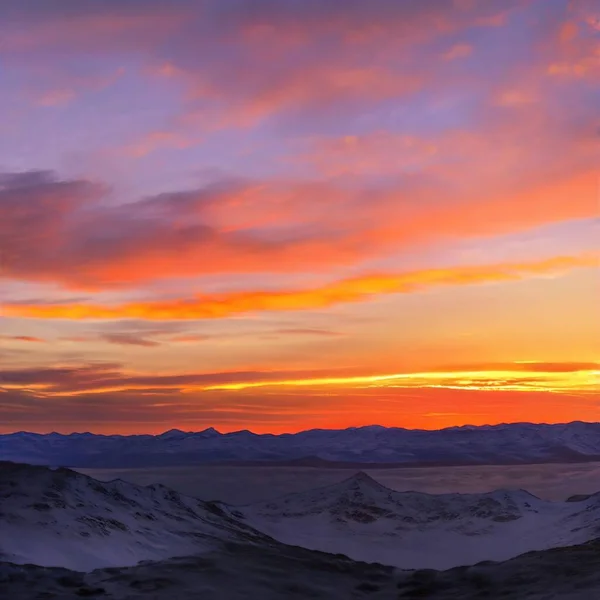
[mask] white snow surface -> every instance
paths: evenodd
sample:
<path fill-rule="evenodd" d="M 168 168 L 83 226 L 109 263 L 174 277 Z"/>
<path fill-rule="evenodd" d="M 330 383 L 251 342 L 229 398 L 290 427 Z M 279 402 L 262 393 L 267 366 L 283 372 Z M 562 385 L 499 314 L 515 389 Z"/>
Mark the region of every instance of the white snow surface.
<path fill-rule="evenodd" d="M 501 490 L 480 494 L 450 494 L 434 495 L 416 492 L 395 492 L 360 472 L 340 483 L 241 507 L 186 497 L 161 485 L 139 486 L 118 480 L 103 483 L 67 469 L 0 463 L 0 561 L 64 567 L 83 571 L 112 566 L 132 566 L 141 561 L 202 554 L 220 549 L 227 540 L 264 547 L 275 542 L 346 555 L 352 559 L 394 566 L 404 569 L 425 568 L 445 569 L 487 560 L 503 561 L 529 551 L 579 544 L 600 537 L 600 494 L 585 497 L 569 502 L 544 501 L 522 490 Z"/>
<path fill-rule="evenodd" d="M 302 493 L 292 494 L 270 501 L 229 509 L 232 515 L 284 543 L 327 552 L 344 554 L 356 560 L 393 565 L 406 569 L 419 568 L 445 569 L 487 560 L 503 561 L 532 550 L 540 550 L 582 543 L 600 536 L 600 495 L 594 495 L 578 502 L 556 502 L 544 501 L 522 490 L 502 490 L 480 494 L 453 494 L 433 495 L 415 492 L 396 492 L 381 485 L 364 473 L 359 473 L 341 483 Z"/>
<path fill-rule="evenodd" d="M 57 566 L 86 571 L 101 567 L 134 565 L 143 560 L 158 560 L 176 556 L 196 554 L 212 550 L 223 540 L 251 542 L 264 537 L 247 526 L 230 518 L 215 505 L 181 495 L 161 485 L 142 487 L 122 481 L 101 482 L 69 470 L 0 463 L 0 560 L 21 564 L 29 563 L 45 566 Z"/>

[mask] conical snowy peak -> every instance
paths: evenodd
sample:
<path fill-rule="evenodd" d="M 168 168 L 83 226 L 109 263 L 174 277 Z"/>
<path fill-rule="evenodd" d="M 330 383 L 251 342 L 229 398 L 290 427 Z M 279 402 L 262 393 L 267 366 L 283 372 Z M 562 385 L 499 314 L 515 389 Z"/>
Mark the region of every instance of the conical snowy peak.
<path fill-rule="evenodd" d="M 315 489 L 302 493 L 288 495 L 269 502 L 257 504 L 247 508 L 252 512 L 272 516 L 279 515 L 283 517 L 299 517 L 311 515 L 327 515 L 332 521 L 340 521 L 372 522 L 390 513 L 387 504 L 393 501 L 393 491 L 380 484 L 364 472 L 359 472 L 349 478 L 339 483 Z"/>
<path fill-rule="evenodd" d="M 377 505 L 391 498 L 392 494 L 397 493 L 392 490 L 382 485 L 366 473 L 361 471 L 340 483 L 330 487 L 328 491 L 330 499 L 339 503 L 346 504 L 351 503 Z"/>
<path fill-rule="evenodd" d="M 178 429 L 173 429 L 166 431 L 157 437 L 164 440 L 175 439 L 179 439 L 187 436 L 189 433 L 183 431 Z"/>
<path fill-rule="evenodd" d="M 344 480 L 340 485 L 348 487 L 369 490 L 380 490 L 391 491 L 363 471 L 358 472 Z"/>
<path fill-rule="evenodd" d="M 198 433 L 198 435 L 199 435 L 206 438 L 211 437 L 216 437 L 221 436 L 221 433 L 213 427 L 210 427 Z"/>

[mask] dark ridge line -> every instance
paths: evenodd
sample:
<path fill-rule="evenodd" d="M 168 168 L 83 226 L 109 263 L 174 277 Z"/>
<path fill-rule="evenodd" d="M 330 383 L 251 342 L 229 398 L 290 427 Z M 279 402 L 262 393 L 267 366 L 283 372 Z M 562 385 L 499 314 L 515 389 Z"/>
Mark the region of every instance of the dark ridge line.
<path fill-rule="evenodd" d="M 370 429 L 396 430 L 407 432 L 418 432 L 434 434 L 440 432 L 467 430 L 493 430 L 501 428 L 518 426 L 547 427 L 559 427 L 577 424 L 582 425 L 600 425 L 600 421 L 586 421 L 574 420 L 574 421 L 555 423 L 520 421 L 477 425 L 467 424 L 450 426 L 439 429 L 430 429 L 408 428 L 396 426 L 386 426 L 375 424 L 362 425 L 336 429 L 320 428 L 313 428 L 294 432 L 272 433 L 255 433 L 246 429 L 223 433 L 212 427 L 197 431 L 185 431 L 175 428 L 156 434 L 145 433 L 127 434 L 104 434 L 87 431 L 79 432 L 61 433 L 54 431 L 43 433 L 22 430 L 11 432 L 0 433 L 0 437 L 10 435 L 63 436 L 65 437 L 90 435 L 107 438 L 112 437 L 122 438 L 137 437 L 149 437 L 156 438 L 171 433 L 178 433 L 188 436 L 207 434 L 214 436 L 229 436 L 244 433 L 260 437 L 266 436 L 275 437 L 286 437 L 315 432 L 334 432 Z"/>

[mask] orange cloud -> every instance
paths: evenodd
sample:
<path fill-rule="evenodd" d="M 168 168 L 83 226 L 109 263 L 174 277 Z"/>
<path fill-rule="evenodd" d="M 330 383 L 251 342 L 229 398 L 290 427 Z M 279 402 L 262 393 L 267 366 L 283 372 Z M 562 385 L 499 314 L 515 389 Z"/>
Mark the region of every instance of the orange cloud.
<path fill-rule="evenodd" d="M 0 340 L 13 341 L 29 342 L 40 343 L 44 343 L 47 341 L 36 336 L 18 335 L 13 336 L 7 335 L 0 335 Z"/>
<path fill-rule="evenodd" d="M 543 179 L 525 185 L 520 180 L 495 183 L 497 172 L 510 169 L 520 156 L 491 164 L 494 186 L 485 187 L 486 173 L 477 173 L 475 180 L 449 167 L 436 166 L 428 180 L 419 177 L 382 189 L 350 189 L 325 182 L 303 183 L 268 182 L 251 184 L 224 182 L 202 189 L 166 194 L 118 207 L 101 206 L 104 187 L 84 181 L 60 181 L 46 173 L 16 174 L 0 182 L 0 234 L 4 275 L 25 280 L 58 282 L 73 288 L 101 289 L 112 286 L 132 286 L 148 280 L 216 273 L 286 272 L 321 271 L 335 265 L 347 265 L 425 243 L 513 233 L 545 224 L 597 215 L 597 172 L 591 169 L 575 176 L 561 172 L 560 165 L 548 175 L 532 173 L 528 176 Z M 479 144 L 466 138 L 475 153 Z M 31 239 L 44 240 L 44 244 L 30 244 Z M 565 168 L 568 173 L 570 156 L 565 158 Z"/>
<path fill-rule="evenodd" d="M 430 237 L 440 239 L 463 239 L 476 236 L 502 235 L 524 230 L 545 223 L 554 223 L 573 219 L 593 217 L 597 212 L 597 171 L 592 171 L 561 180 L 550 181 L 526 190 L 517 190 L 512 194 L 501 197 L 493 190 L 481 190 L 481 201 L 450 202 L 429 212 L 414 212 L 405 223 L 398 223 L 390 215 L 388 219 L 381 215 L 381 224 L 377 232 L 377 238 L 380 242 L 384 239 L 394 240 L 402 246 Z"/>
<path fill-rule="evenodd" d="M 433 287 L 514 281 L 533 276 L 547 275 L 579 267 L 592 267 L 598 265 L 598 257 L 592 254 L 573 257 L 559 257 L 528 263 L 511 263 L 424 270 L 400 274 L 371 275 L 342 280 L 319 288 L 301 290 L 232 292 L 223 294 L 206 294 L 187 299 L 104 306 L 91 304 L 73 304 L 35 305 L 17 304 L 5 306 L 5 313 L 11 316 L 50 319 L 139 319 L 158 320 L 217 319 L 248 312 L 306 310 L 328 307 L 344 303 L 362 302 L 376 295 L 399 293 L 410 293 Z"/>

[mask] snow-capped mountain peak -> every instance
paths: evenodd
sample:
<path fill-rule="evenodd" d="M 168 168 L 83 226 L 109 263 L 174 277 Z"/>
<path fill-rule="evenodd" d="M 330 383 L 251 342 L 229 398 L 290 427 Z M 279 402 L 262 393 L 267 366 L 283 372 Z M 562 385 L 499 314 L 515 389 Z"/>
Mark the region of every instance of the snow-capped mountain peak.
<path fill-rule="evenodd" d="M 203 430 L 198 434 L 204 437 L 210 437 L 221 436 L 222 434 L 217 430 L 213 427 L 209 427 L 209 428 Z"/>
<path fill-rule="evenodd" d="M 393 491 L 378 482 L 366 473 L 362 471 L 360 471 L 339 483 L 331 486 L 331 490 L 333 491 L 337 489 L 340 494 L 353 494 L 357 496 L 361 495 L 365 497 L 365 498 L 379 494 L 386 494 Z"/>
<path fill-rule="evenodd" d="M 179 439 L 191 434 L 178 429 L 172 429 L 167 431 L 166 431 L 156 437 L 164 440 Z"/>
<path fill-rule="evenodd" d="M 359 471 L 352 476 L 345 480 L 345 484 L 346 483 L 353 485 L 361 485 L 373 487 L 384 487 L 364 471 Z"/>

